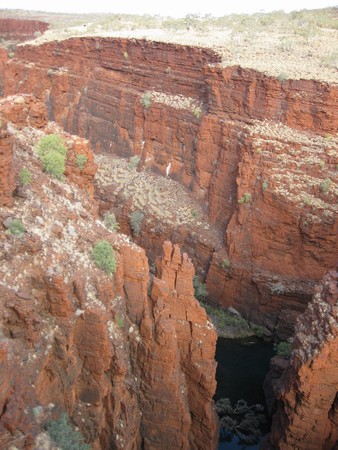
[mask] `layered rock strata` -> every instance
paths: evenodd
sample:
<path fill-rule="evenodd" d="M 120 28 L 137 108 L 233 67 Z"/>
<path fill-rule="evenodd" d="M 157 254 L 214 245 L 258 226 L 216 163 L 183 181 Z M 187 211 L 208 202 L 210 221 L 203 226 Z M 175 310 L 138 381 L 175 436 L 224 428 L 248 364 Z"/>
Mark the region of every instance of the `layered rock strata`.
<path fill-rule="evenodd" d="M 210 222 L 218 225 L 224 231 L 224 244 L 222 248 L 212 242 L 206 244 L 205 257 L 195 259 L 207 275 L 208 290 L 213 301 L 225 307 L 232 305 L 250 320 L 262 323 L 269 329 L 283 338 L 290 335 L 296 318 L 310 300 L 312 287 L 335 262 L 337 251 L 337 195 L 336 172 L 338 143 L 336 133 L 338 85 L 306 80 L 279 80 L 254 71 L 237 67 L 221 68 L 219 55 L 211 50 L 138 40 L 87 37 L 47 43 L 39 46 L 20 46 L 14 59 L 8 62 L 0 80 L 6 93 L 33 92 L 47 105 L 50 119 L 55 120 L 67 130 L 89 139 L 98 152 L 123 156 L 139 155 L 142 167 L 152 169 L 182 183 L 203 206 Z M 152 241 L 152 236 L 145 236 L 144 243 Z M 108 197 L 107 201 L 114 204 L 114 198 Z"/>

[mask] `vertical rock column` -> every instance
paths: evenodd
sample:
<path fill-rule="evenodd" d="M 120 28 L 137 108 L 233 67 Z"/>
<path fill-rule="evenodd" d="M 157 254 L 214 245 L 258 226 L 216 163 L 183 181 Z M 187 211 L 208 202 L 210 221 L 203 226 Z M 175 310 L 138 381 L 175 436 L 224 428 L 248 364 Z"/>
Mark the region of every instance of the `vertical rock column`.
<path fill-rule="evenodd" d="M 142 387 L 141 400 L 143 434 L 146 449 L 159 449 L 176 448 L 185 449 L 213 449 L 217 448 L 218 432 L 218 422 L 213 406 L 212 398 L 216 387 L 215 375 L 216 365 L 214 358 L 217 337 L 214 329 L 208 320 L 204 309 L 200 307 L 194 296 L 192 281 L 194 273 L 194 266 L 186 254 L 182 255 L 178 246 L 165 242 L 163 247 L 164 253 L 163 258 L 157 261 L 158 277 L 153 279 L 151 294 L 152 305 L 144 315 L 140 327 L 142 342 L 138 349 L 138 362 L 142 369 Z"/>

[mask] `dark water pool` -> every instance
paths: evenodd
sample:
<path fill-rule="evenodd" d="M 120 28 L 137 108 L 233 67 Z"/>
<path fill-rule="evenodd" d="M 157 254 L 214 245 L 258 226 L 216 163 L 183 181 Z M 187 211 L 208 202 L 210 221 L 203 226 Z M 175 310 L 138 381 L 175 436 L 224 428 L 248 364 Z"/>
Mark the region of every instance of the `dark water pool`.
<path fill-rule="evenodd" d="M 272 343 L 261 340 L 253 337 L 237 340 L 224 338 L 220 337 L 217 342 L 216 357 L 218 364 L 216 376 L 217 380 L 217 388 L 215 396 L 215 401 L 221 398 L 229 398 L 232 404 L 236 403 L 238 400 L 243 399 L 250 405 L 259 403 L 264 405 L 263 381 L 268 370 L 270 358 L 274 355 Z M 219 449 L 226 450 L 234 450 L 243 449 L 254 450 L 259 448 L 259 445 L 248 445 L 244 446 L 238 442 L 238 438 L 235 434 L 230 442 L 219 442 Z M 266 434 L 268 430 L 267 427 L 261 431 Z"/>

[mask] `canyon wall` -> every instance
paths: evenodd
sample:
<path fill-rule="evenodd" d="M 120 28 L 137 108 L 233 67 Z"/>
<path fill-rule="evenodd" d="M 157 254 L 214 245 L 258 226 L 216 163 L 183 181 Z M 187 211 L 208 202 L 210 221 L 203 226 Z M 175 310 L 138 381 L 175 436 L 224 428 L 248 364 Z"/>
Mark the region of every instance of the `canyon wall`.
<path fill-rule="evenodd" d="M 2 448 L 45 448 L 48 438 L 43 427 L 48 420 L 55 420 L 65 411 L 93 449 L 165 449 L 170 448 L 193 449 L 217 448 L 218 422 L 212 399 L 216 387 L 215 376 L 216 364 L 214 360 L 216 333 L 205 312 L 194 297 L 192 282 L 194 268 L 189 258 L 169 242 L 164 243 L 163 256 L 157 260 L 157 275 L 150 280 L 148 263 L 145 251 L 129 240 L 127 236 L 109 231 L 98 218 L 98 208 L 93 196 L 93 180 L 96 169 L 88 141 L 64 132 L 58 125 L 46 122 L 46 108 L 29 94 L 2 99 L 0 106 L 1 120 L 8 121 L 12 147 L 12 166 L 16 189 L 10 203 L 0 209 L 1 261 L 0 270 L 1 314 L 0 379 L 1 385 L 0 408 L 0 436 Z M 54 132 L 61 135 L 68 149 L 64 180 L 52 179 L 43 170 L 33 145 L 43 136 Z M 93 262 L 93 246 L 101 240 L 109 242 L 115 248 L 116 272 L 109 276 Z M 77 153 L 88 156 L 84 169 L 79 171 L 74 162 Z M 30 171 L 31 182 L 23 186 L 18 175 L 23 167 Z M 11 223 L 15 218 L 24 226 L 18 234 L 11 231 Z"/>
<path fill-rule="evenodd" d="M 320 285 L 316 287 L 314 296 L 306 311 L 298 320 L 290 361 L 279 382 L 279 395 L 277 411 L 273 418 L 271 434 L 269 439 L 264 448 L 268 449 L 285 450 L 291 449 L 300 450 L 336 450 L 338 443 L 338 357 L 337 351 L 338 345 L 338 274 L 335 270 L 325 275 Z"/>
<path fill-rule="evenodd" d="M 49 24 L 43 21 L 38 20 L 16 19 L 4 18 L 0 18 L 0 39 L 3 39 L 7 41 L 13 41 L 22 42 L 33 39 L 45 32 L 48 28 Z"/>
<path fill-rule="evenodd" d="M 89 139 L 97 152 L 128 157 L 136 154 L 141 157 L 141 164 L 163 174 L 170 163 L 170 177 L 186 186 L 205 208 L 210 220 L 223 230 L 225 247 L 220 250 L 210 241 L 203 263 L 195 259 L 207 275 L 206 279 L 211 301 L 226 306 L 232 305 L 248 318 L 264 324 L 282 337 L 290 335 L 297 315 L 304 310 L 310 298 L 313 286 L 335 262 L 337 225 L 337 187 L 335 183 L 338 141 L 333 134 L 336 130 L 338 87 L 321 82 L 300 80 L 280 80 L 252 70 L 236 67 L 221 68 L 219 56 L 212 50 L 139 40 L 85 37 L 36 45 L 19 46 L 15 58 L 7 63 L 0 79 L 4 94 L 20 92 L 33 93 L 48 106 L 49 116 L 68 131 Z M 144 242 L 153 240 L 149 235 Z"/>

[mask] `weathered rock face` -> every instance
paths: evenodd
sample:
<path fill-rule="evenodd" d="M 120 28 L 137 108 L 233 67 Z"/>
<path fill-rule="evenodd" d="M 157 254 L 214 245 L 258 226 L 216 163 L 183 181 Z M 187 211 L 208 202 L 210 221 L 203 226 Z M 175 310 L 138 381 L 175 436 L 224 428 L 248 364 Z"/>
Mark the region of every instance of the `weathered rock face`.
<path fill-rule="evenodd" d="M 334 136 L 322 137 L 334 132 L 338 118 L 336 109 L 338 86 L 313 81 L 295 80 L 280 81 L 254 71 L 237 67 L 221 68 L 219 56 L 210 50 L 169 44 L 124 39 L 74 38 L 64 41 L 47 43 L 40 46 L 19 46 L 15 58 L 7 63 L 0 79 L 6 93 L 32 92 L 48 106 L 49 118 L 55 120 L 67 130 L 89 139 L 97 151 L 127 156 L 139 154 L 143 165 L 164 174 L 170 163 L 170 177 L 182 182 L 204 206 L 209 215 L 209 220 L 223 226 L 225 247 L 216 252 L 212 242 L 205 252 L 204 264 L 210 296 L 214 302 L 226 306 L 232 305 L 250 320 L 261 322 L 282 338 L 290 335 L 296 318 L 310 300 L 312 287 L 335 262 L 337 251 L 337 187 L 334 181 L 337 161 L 336 151 L 338 143 Z M 223 258 L 230 260 L 229 268 L 225 271 L 221 265 Z M 153 240 L 151 235 L 144 242 Z"/>
<path fill-rule="evenodd" d="M 40 163 L 31 146 L 42 134 L 41 130 L 21 126 L 23 116 L 19 114 L 19 128 L 15 128 L 14 115 L 7 104 L 5 109 L 12 119 L 11 133 L 14 143 L 15 176 L 25 164 L 32 174 L 32 181 L 25 189 L 25 195 L 15 198 L 14 204 L 0 210 L 0 221 L 16 218 L 24 224 L 25 232 L 19 236 L 0 230 L 1 269 L 0 298 L 2 330 L 0 353 L 0 436 L 4 449 L 11 444 L 23 448 L 41 449 L 43 424 L 49 419 L 55 419 L 65 410 L 94 449 L 162 449 L 171 448 L 194 449 L 217 448 L 218 429 L 212 399 L 215 389 L 215 354 L 216 334 L 205 313 L 193 296 L 192 278 L 195 270 L 189 259 L 167 241 L 164 247 L 164 258 L 158 260 L 158 278 L 152 279 L 151 296 L 148 296 L 149 270 L 145 252 L 123 235 L 110 232 L 97 219 L 97 207 L 86 188 L 77 182 L 70 184 L 51 179 L 42 171 Z M 92 257 L 92 246 L 101 239 L 107 240 L 116 249 L 117 272 L 110 277 L 94 265 Z M 71 152 L 74 137 L 64 133 L 65 142 Z M 43 131 L 61 131 L 56 125 L 48 124 Z M 26 102 L 19 102 L 25 109 Z"/>
<path fill-rule="evenodd" d="M 16 41 L 21 42 L 32 39 L 45 32 L 48 28 L 49 24 L 45 22 L 37 20 L 15 19 L 5 18 L 7 19 L 2 18 L 0 21 L 0 38 L 9 41 Z"/>
<path fill-rule="evenodd" d="M 266 448 L 281 449 L 333 450 L 337 448 L 338 436 L 338 320 L 338 292 L 337 288 L 338 274 L 335 270 L 325 275 L 321 284 L 316 288 L 313 300 L 308 306 L 307 310 L 298 320 L 291 358 L 288 366 L 279 382 L 280 387 L 277 413 L 273 418 L 271 435 Z"/>
<path fill-rule="evenodd" d="M 13 203 L 12 195 L 15 188 L 14 178 L 13 163 L 13 142 L 12 138 L 7 129 L 7 122 L 3 119 L 1 119 L 0 134 L 0 206 L 11 206 Z"/>

